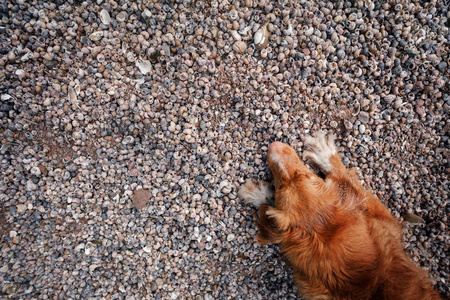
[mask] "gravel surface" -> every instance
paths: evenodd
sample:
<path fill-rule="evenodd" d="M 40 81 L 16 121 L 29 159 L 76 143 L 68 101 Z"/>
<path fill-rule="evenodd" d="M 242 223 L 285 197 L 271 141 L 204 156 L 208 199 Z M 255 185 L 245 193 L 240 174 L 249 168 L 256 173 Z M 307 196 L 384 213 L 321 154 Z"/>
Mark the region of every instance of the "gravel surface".
<path fill-rule="evenodd" d="M 430 272 L 437 289 L 449 297 L 449 174 L 450 46 L 448 1 L 269 1 L 265 0 L 225 1 L 81 1 L 1 0 L 0 5 L 0 298 L 15 299 L 293 299 L 298 297 L 288 268 L 275 245 L 260 246 L 256 243 L 255 208 L 241 204 L 236 188 L 247 178 L 271 179 L 265 158 L 269 143 L 278 139 L 301 151 L 306 135 L 319 130 L 336 133 L 345 165 L 358 169 L 365 186 L 375 192 L 405 226 L 404 246 L 416 263 Z"/>

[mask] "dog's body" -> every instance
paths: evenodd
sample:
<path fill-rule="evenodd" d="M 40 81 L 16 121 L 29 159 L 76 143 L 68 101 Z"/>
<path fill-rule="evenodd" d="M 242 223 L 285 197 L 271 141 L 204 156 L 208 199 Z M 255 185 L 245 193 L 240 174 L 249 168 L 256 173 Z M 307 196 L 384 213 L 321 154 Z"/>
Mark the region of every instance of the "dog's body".
<path fill-rule="evenodd" d="M 355 171 L 346 169 L 336 151 L 333 138 L 326 138 L 322 133 L 306 141 L 310 148 L 304 152 L 304 158 L 309 159 L 324 173 L 325 179 L 320 178 L 306 167 L 292 148 L 279 142 L 272 143 L 269 148 L 268 163 L 273 174 L 275 185 L 274 206 L 269 205 L 272 197 L 266 183 L 250 180 L 239 190 L 240 197 L 259 206 L 259 243 L 277 243 L 288 258 L 294 271 L 294 280 L 303 297 L 310 299 L 439 299 L 438 293 L 434 291 L 426 273 L 415 266 L 405 254 L 401 241 L 402 228 L 382 203 L 373 195 L 362 187 Z"/>

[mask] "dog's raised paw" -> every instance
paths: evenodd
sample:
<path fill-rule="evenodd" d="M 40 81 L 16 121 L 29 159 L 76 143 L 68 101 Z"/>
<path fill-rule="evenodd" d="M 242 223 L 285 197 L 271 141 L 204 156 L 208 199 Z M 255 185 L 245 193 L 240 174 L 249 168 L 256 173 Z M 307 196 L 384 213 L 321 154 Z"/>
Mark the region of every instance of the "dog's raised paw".
<path fill-rule="evenodd" d="M 253 179 L 247 179 L 245 183 L 240 187 L 237 195 L 247 203 L 254 204 L 252 205 L 258 206 L 261 204 L 273 204 L 273 200 L 274 194 L 273 189 L 270 184 L 264 181 Z"/>
<path fill-rule="evenodd" d="M 337 152 L 334 141 L 336 136 L 330 135 L 326 136 L 324 132 L 319 132 L 314 135 L 314 137 L 308 137 L 305 141 L 305 145 L 307 148 L 303 154 L 303 159 L 312 161 L 323 173 L 328 174 L 331 170 L 332 166 L 330 162 L 330 157 Z"/>

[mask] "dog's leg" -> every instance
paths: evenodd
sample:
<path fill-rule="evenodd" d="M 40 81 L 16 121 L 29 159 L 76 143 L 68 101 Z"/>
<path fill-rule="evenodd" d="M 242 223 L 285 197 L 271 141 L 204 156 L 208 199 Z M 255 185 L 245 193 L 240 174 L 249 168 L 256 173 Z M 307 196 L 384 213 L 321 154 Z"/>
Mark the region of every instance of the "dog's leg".
<path fill-rule="evenodd" d="M 331 161 L 330 163 L 330 158 L 335 155 L 337 156 L 337 151 L 334 142 L 336 136 L 332 135 L 326 136 L 324 132 L 319 132 L 313 137 L 308 137 L 305 141 L 305 145 L 307 148 L 303 154 L 303 159 L 312 161 L 320 170 L 322 172 L 326 175 L 330 173 L 333 167 Z"/>
<path fill-rule="evenodd" d="M 240 187 L 237 195 L 247 203 L 250 203 L 258 207 L 262 204 L 267 204 L 274 205 L 274 192 L 270 184 L 264 181 L 253 179 L 247 179 L 245 183 Z"/>
<path fill-rule="evenodd" d="M 259 207 L 259 218 L 257 222 L 257 225 L 259 229 L 259 233 L 257 237 L 259 243 L 263 245 L 269 243 L 274 243 L 276 244 L 282 242 L 282 235 L 278 226 L 274 218 L 270 217 L 271 216 L 266 213 L 274 208 L 266 204 L 261 204 Z"/>
<path fill-rule="evenodd" d="M 346 169 L 342 162 L 338 153 L 334 142 L 335 138 L 333 135 L 326 136 L 323 132 L 319 132 L 313 137 L 308 137 L 305 142 L 306 149 L 303 154 L 303 159 L 308 160 L 315 164 L 326 177 L 333 179 L 339 178 L 352 183 L 351 186 L 356 186 L 361 187 L 358 176 L 355 170 L 350 170 Z"/>
<path fill-rule="evenodd" d="M 320 168 L 325 175 L 328 182 L 332 181 L 335 191 L 343 206 L 348 207 L 349 209 L 358 207 L 367 211 L 373 215 L 383 219 L 394 220 L 391 214 L 387 209 L 381 202 L 381 201 L 365 189 L 359 181 L 359 178 L 355 170 L 346 169 L 336 149 L 334 142 L 335 138 L 331 136 L 326 137 L 324 133 L 319 133 L 312 137 L 308 137 L 304 143 L 308 149 L 304 151 L 303 158 L 311 161 Z"/>
<path fill-rule="evenodd" d="M 332 299 L 329 290 L 318 281 L 312 282 L 303 277 L 303 275 L 298 273 L 294 272 L 294 281 L 299 290 L 302 295 L 302 297 L 308 300 L 328 300 Z"/>

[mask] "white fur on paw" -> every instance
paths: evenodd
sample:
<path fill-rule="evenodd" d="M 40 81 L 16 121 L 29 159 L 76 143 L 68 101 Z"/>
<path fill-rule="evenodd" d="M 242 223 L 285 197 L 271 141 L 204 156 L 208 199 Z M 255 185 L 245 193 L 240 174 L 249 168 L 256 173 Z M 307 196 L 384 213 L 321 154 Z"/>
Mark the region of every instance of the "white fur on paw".
<path fill-rule="evenodd" d="M 326 174 L 330 172 L 332 167 L 330 161 L 330 157 L 337 152 L 334 141 L 336 136 L 330 135 L 326 136 L 324 132 L 319 132 L 313 137 L 308 137 L 305 141 L 305 146 L 310 149 L 305 150 L 303 154 L 303 160 L 310 160 L 319 167 L 322 172 Z"/>
<path fill-rule="evenodd" d="M 240 187 L 237 195 L 247 203 L 250 203 L 256 206 L 266 203 L 266 204 L 270 204 L 273 202 L 273 198 L 274 194 L 270 184 L 266 182 L 253 179 L 247 179 L 245 183 Z"/>

